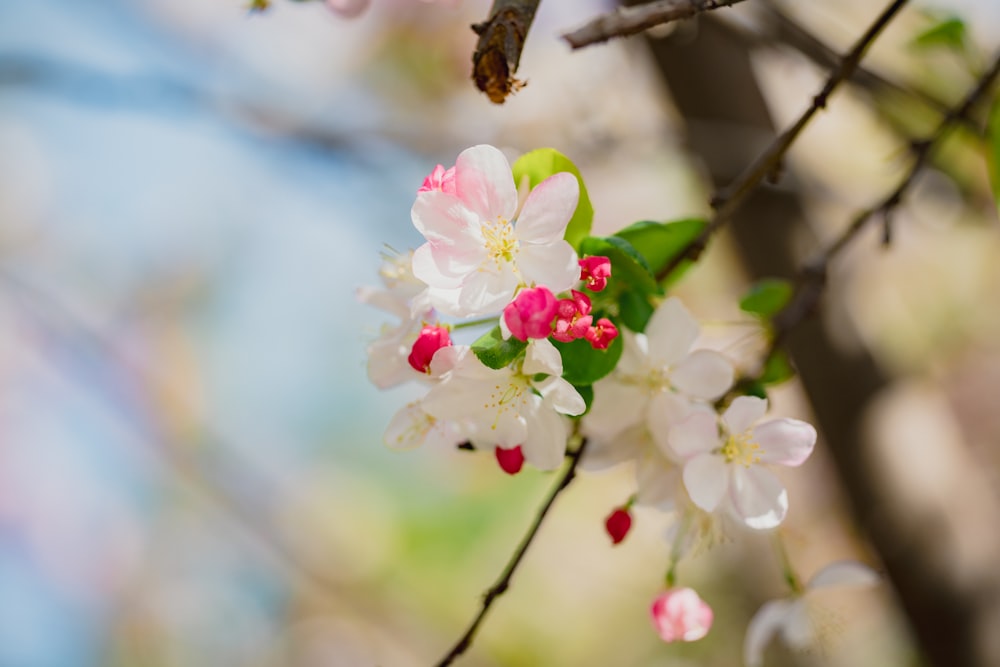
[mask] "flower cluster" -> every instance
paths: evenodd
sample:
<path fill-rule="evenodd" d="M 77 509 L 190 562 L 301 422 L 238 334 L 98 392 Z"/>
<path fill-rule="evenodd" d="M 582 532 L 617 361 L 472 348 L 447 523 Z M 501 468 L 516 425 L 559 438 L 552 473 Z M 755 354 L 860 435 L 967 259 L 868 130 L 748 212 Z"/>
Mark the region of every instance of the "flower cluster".
<path fill-rule="evenodd" d="M 385 431 L 388 446 L 403 449 L 429 442 L 452 447 L 463 444 L 492 451 L 501 470 L 514 475 L 527 463 L 544 471 L 560 467 L 574 433 L 587 441 L 579 464 L 590 471 L 628 462 L 636 469 L 634 494 L 608 514 L 603 524 L 614 545 L 623 541 L 634 525 L 633 504 L 670 511 L 676 519 L 667 537 L 672 546 L 665 588 L 650 606 L 653 624 L 663 641 L 694 641 L 708 634 L 714 613 L 693 589 L 676 586 L 676 564 L 686 554 L 736 526 L 759 532 L 778 528 L 789 511 L 788 493 L 772 467 L 800 467 L 812 453 L 818 434 L 808 423 L 790 418 L 765 419 L 769 401 L 754 395 L 734 395 L 735 369 L 725 354 L 699 346 L 700 324 L 677 297 L 667 297 L 655 276 L 670 258 L 656 244 L 662 240 L 701 231 L 689 223 L 637 223 L 607 238 L 588 236 L 592 211 L 578 172 L 564 156 L 549 150 L 530 153 L 511 165 L 497 148 L 481 145 L 462 151 L 453 167 L 436 166 L 417 191 L 410 219 L 426 241 L 410 254 L 387 259 L 381 270 L 382 287 L 361 289 L 359 298 L 396 318 L 369 347 L 368 373 L 380 389 L 413 379 L 426 384 L 427 393 L 395 414 Z M 794 642 L 802 638 L 802 590 L 794 602 L 774 603 L 762 610 L 747 636 L 747 662 L 759 664 L 762 647 L 775 632 Z M 856 568 L 839 567 L 809 585 L 866 579 Z M 478 326 L 489 329 L 471 344 L 456 344 L 459 331 Z"/>

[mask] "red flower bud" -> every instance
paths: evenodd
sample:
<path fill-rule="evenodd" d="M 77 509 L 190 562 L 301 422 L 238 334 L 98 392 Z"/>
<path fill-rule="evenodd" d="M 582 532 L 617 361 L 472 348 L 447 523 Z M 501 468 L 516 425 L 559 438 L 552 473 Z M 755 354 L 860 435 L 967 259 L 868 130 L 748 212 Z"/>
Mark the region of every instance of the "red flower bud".
<path fill-rule="evenodd" d="M 605 524 L 606 530 L 612 540 L 613 544 L 618 544 L 627 536 L 632 524 L 632 518 L 628 510 L 623 507 L 615 509 L 606 519 Z"/>
<path fill-rule="evenodd" d="M 506 448 L 496 447 L 495 452 L 496 458 L 501 468 L 508 474 L 513 475 L 519 472 L 522 468 L 525 459 L 520 444 L 512 448 Z"/>

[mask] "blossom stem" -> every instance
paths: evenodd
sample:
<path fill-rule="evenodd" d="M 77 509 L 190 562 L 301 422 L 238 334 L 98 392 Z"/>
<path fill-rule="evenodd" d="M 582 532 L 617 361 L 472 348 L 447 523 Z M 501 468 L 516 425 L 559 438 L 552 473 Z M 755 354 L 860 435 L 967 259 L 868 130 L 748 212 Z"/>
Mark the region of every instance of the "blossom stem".
<path fill-rule="evenodd" d="M 775 531 L 772 536 L 772 542 L 781 562 L 782 572 L 784 579 L 794 594 L 801 594 L 805 591 L 800 579 L 796 573 L 789 557 L 783 541 L 779 532 Z"/>
<path fill-rule="evenodd" d="M 437 667 L 444 667 L 451 664 L 469 648 L 482 621 L 496 599 L 508 589 L 512 577 L 537 533 L 543 521 L 557 497 L 571 483 L 575 476 L 577 465 L 587 445 L 587 439 L 583 438 L 578 446 L 567 455 L 569 462 L 562 474 L 553 486 L 545 500 L 540 506 L 532 523 L 496 581 L 484 594 L 481 608 L 463 635 L 437 665 Z M 570 439 L 577 437 L 575 430 Z"/>
<path fill-rule="evenodd" d="M 497 316 L 486 317 L 458 323 L 451 325 L 453 330 L 456 330 L 481 326 L 497 322 Z"/>
<path fill-rule="evenodd" d="M 681 523 L 671 545 L 671 549 L 669 559 L 669 566 L 665 576 L 666 587 L 669 589 L 674 587 L 676 583 L 676 571 L 678 563 L 680 559 L 682 543 L 689 527 L 691 522 L 691 517 L 689 512 L 685 512 L 681 519 Z"/>

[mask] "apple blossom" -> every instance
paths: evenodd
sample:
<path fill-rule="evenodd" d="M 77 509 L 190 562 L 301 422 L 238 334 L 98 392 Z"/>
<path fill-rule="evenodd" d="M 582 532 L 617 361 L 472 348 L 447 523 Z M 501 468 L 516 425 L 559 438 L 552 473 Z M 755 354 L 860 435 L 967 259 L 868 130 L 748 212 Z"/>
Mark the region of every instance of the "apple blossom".
<path fill-rule="evenodd" d="M 444 348 L 435 356 L 432 366 L 439 363 L 438 357 L 455 359 L 454 365 L 428 393 L 422 402 L 425 410 L 435 418 L 471 424 L 470 442 L 477 447 L 510 449 L 520 445 L 526 461 L 543 470 L 554 469 L 560 465 L 564 456 L 569 432 L 563 415 L 578 415 L 584 412 L 586 405 L 576 389 L 562 377 L 562 363 L 559 353 L 547 339 L 531 341 L 523 360 L 498 370 L 487 367 L 466 349 Z M 546 375 L 542 380 L 534 379 L 539 375 Z"/>
<path fill-rule="evenodd" d="M 812 452 L 817 436 L 815 429 L 806 422 L 793 419 L 772 420 L 753 426 L 767 411 L 767 401 L 756 397 L 742 396 L 735 399 L 722 415 L 720 435 L 717 417 L 705 412 L 694 412 L 672 428 L 669 434 L 669 443 L 676 456 L 683 461 L 683 478 L 685 486 L 694 504 L 709 512 L 721 506 L 752 529 L 769 529 L 778 526 L 786 515 L 788 506 L 787 493 L 779 479 L 761 464 L 775 464 L 795 467 L 802 464 Z"/>
<path fill-rule="evenodd" d="M 430 446 L 445 447 L 455 446 L 468 438 L 459 423 L 436 419 L 425 411 L 420 401 L 414 401 L 401 408 L 390 420 L 385 431 L 384 440 L 388 447 L 399 450 L 413 449 L 427 442 Z"/>
<path fill-rule="evenodd" d="M 814 644 L 817 636 L 817 628 L 810 607 L 810 595 L 817 590 L 837 586 L 869 586 L 879 583 L 879 576 L 870 567 L 854 561 L 841 561 L 827 565 L 814 575 L 801 592 L 789 598 L 772 600 L 764 604 L 751 619 L 744 641 L 744 661 L 747 667 L 758 667 L 763 664 L 763 651 L 774 636 L 780 634 L 786 643 L 793 648 L 805 649 Z"/>
<path fill-rule="evenodd" d="M 557 318 L 552 337 L 561 342 L 570 342 L 576 339 L 585 337 L 591 325 L 593 319 L 590 314 L 592 306 L 590 298 L 585 294 L 576 290 L 571 290 L 572 298 L 559 299 L 557 306 Z"/>
<path fill-rule="evenodd" d="M 411 212 L 412 223 L 428 241 L 414 252 L 413 273 L 428 285 L 431 300 L 435 307 L 448 314 L 465 317 L 501 310 L 521 287 L 544 285 L 555 293 L 567 290 L 578 281 L 580 274 L 576 253 L 562 237 L 578 203 L 579 187 L 576 176 L 565 172 L 552 175 L 532 189 L 518 215 L 518 196 L 509 163 L 500 150 L 488 145 L 480 145 L 464 150 L 456 160 L 454 178 L 455 193 L 434 190 L 419 192 Z"/>
<path fill-rule="evenodd" d="M 654 600 L 650 610 L 652 622 L 660 638 L 666 642 L 682 641 L 686 642 L 699 640 L 707 634 L 712 625 L 713 615 L 711 607 L 701 599 L 697 592 L 690 588 L 673 588 L 659 594 Z"/>
<path fill-rule="evenodd" d="M 537 339 L 543 339 L 549 337 L 553 330 L 553 321 L 556 316 L 558 305 L 556 298 L 548 288 L 542 287 L 522 289 L 512 302 L 503 309 L 503 320 L 511 334 L 520 341 L 526 341 L 530 338 Z"/>
<path fill-rule="evenodd" d="M 581 280 L 585 281 L 587 289 L 597 292 L 605 289 L 607 281 L 611 274 L 611 264 L 608 257 L 598 256 L 588 256 L 579 260 L 581 271 Z"/>
<path fill-rule="evenodd" d="M 600 318 L 596 324 L 588 328 L 584 336 L 595 349 L 606 349 L 619 334 L 617 327 L 608 318 Z"/>

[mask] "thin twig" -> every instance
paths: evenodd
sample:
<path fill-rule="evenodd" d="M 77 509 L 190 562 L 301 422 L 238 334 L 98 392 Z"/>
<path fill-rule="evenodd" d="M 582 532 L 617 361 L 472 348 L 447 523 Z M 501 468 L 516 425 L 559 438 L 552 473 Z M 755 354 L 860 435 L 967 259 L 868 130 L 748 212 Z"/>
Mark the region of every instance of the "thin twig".
<path fill-rule="evenodd" d="M 898 12 L 907 4 L 908 0 L 893 0 L 856 42 L 849 52 L 843 56 L 838 67 L 832 72 L 822 88 L 796 122 L 775 139 L 767 148 L 732 184 L 715 195 L 712 199 L 714 214 L 702 232 L 657 273 L 657 279 L 661 282 L 685 261 L 697 259 L 706 246 L 711 235 L 728 221 L 751 192 L 766 178 L 779 172 L 785 155 L 815 114 L 826 106 L 829 97 L 837 87 L 851 76 L 872 43 Z"/>
<path fill-rule="evenodd" d="M 633 7 L 620 7 L 613 11 L 595 18 L 580 28 L 561 36 L 574 49 L 606 42 L 613 38 L 635 35 L 651 28 L 678 20 L 690 18 L 700 13 L 731 6 L 744 0 L 660 0 Z"/>
<path fill-rule="evenodd" d="M 502 104 L 508 95 L 520 89 L 525 83 L 515 78 L 525 41 L 541 0 L 494 0 L 487 20 L 471 27 L 480 36 L 473 57 L 473 78 L 478 89 L 486 93 L 493 103 Z"/>
<path fill-rule="evenodd" d="M 849 245 L 872 220 L 880 219 L 889 229 L 894 211 L 901 203 L 918 175 L 928 163 L 935 149 L 949 132 L 969 119 L 969 114 L 974 107 L 987 93 L 1000 75 L 1000 53 L 989 70 L 979 79 L 974 87 L 960 103 L 948 110 L 933 132 L 924 139 L 912 142 L 914 159 L 909 169 L 893 191 L 872 206 L 858 213 L 837 239 L 802 266 L 796 278 L 797 288 L 792 300 L 774 317 L 772 338 L 765 359 L 770 359 L 778 350 L 790 331 L 814 312 L 825 286 L 828 268 L 833 259 Z M 740 385 L 751 383 L 758 378 L 745 378 Z"/>
<path fill-rule="evenodd" d="M 587 439 L 584 438 L 579 446 L 567 455 L 569 463 L 564 472 L 553 486 L 531 525 L 496 581 L 484 594 L 481 608 L 464 634 L 438 664 L 438 667 L 444 667 L 450 664 L 467 650 L 485 616 L 495 600 L 508 589 L 510 581 L 556 498 L 574 479 L 577 465 L 587 445 Z"/>

